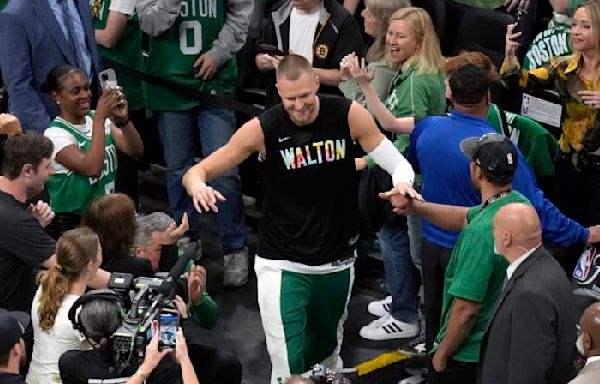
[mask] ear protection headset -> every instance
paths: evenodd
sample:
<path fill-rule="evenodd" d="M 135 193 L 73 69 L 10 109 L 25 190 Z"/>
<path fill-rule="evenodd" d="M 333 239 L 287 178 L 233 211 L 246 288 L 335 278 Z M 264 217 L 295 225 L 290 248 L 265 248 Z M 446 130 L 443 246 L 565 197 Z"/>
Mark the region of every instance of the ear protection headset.
<path fill-rule="evenodd" d="M 82 333 L 87 338 L 93 338 L 102 337 L 105 335 L 96 335 L 89 331 L 82 325 L 78 311 L 83 305 L 89 302 L 97 300 L 103 300 L 116 303 L 119 307 L 119 317 L 122 317 L 122 309 L 124 305 L 124 301 L 120 295 L 114 291 L 109 289 L 100 289 L 98 290 L 93 290 L 88 292 L 76 300 L 68 312 L 68 317 L 73 325 L 74 329 Z"/>

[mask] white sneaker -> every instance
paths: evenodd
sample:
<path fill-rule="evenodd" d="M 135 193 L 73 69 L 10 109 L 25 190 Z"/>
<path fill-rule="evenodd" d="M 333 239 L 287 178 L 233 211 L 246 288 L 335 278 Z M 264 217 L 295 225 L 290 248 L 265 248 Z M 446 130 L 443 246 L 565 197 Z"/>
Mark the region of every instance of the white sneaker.
<path fill-rule="evenodd" d="M 392 297 L 388 296 L 382 300 L 374 301 L 368 304 L 368 312 L 376 316 L 381 317 L 389 314 L 391 309 Z"/>
<path fill-rule="evenodd" d="M 409 324 L 395 319 L 391 316 L 387 316 L 384 321 L 373 323 L 362 327 L 359 333 L 361 337 L 371 340 L 386 340 L 404 338 L 411 338 L 417 336 L 419 329 L 417 323 Z"/>
<path fill-rule="evenodd" d="M 223 285 L 226 287 L 239 287 L 246 284 L 248 280 L 248 251 L 246 247 L 238 252 L 230 254 L 224 255 L 224 262 Z"/>

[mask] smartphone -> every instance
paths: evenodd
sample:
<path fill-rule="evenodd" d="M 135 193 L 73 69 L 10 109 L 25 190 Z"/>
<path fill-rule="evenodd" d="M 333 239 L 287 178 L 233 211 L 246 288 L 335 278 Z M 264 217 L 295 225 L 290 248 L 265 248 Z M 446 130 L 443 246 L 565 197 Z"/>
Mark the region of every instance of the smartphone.
<path fill-rule="evenodd" d="M 259 44 L 260 52 L 274 56 L 285 56 L 286 54 L 277 47 L 278 46 L 267 44 Z"/>
<path fill-rule="evenodd" d="M 525 21 L 524 19 L 528 12 L 524 9 L 519 8 L 517 11 L 516 16 L 516 21 L 517 25 L 513 31 L 515 33 L 519 32 L 523 33 L 524 25 Z M 524 37 L 522 33 L 515 41 L 522 45 Z"/>
<path fill-rule="evenodd" d="M 118 84 L 115 70 L 111 68 L 99 72 L 98 76 L 100 84 L 102 90 L 106 90 L 112 88 L 116 88 Z"/>
<path fill-rule="evenodd" d="M 175 348 L 176 344 L 176 335 L 178 323 L 178 317 L 176 314 L 168 313 L 161 313 L 158 320 L 159 328 L 159 344 L 164 348 Z"/>

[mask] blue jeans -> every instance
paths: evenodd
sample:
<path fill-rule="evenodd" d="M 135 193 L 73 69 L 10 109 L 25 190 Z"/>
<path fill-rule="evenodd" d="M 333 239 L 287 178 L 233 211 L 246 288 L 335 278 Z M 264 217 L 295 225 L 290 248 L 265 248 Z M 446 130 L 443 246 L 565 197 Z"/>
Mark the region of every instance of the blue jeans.
<path fill-rule="evenodd" d="M 225 144 L 236 130 L 234 113 L 229 110 L 212 106 L 203 106 L 186 111 L 179 111 L 157 112 L 157 123 L 160 136 L 164 149 L 164 157 L 167 168 L 167 188 L 170 207 L 175 220 L 180 223 L 184 212 L 188 212 L 189 224 L 190 228 L 188 234 L 193 241 L 199 237 L 199 217 L 193 206 L 193 202 L 186 192 L 182 185 L 182 177 L 194 163 L 194 130 L 198 128 L 202 151 L 202 156 L 206 157 Z M 220 237 L 224 254 L 232 253 L 243 249 L 246 243 L 243 207 L 241 192 L 241 185 L 237 167 L 211 181 L 210 185 L 218 191 L 225 197 L 226 201 L 219 203 L 219 211 L 217 215 L 218 232 Z"/>
<path fill-rule="evenodd" d="M 394 319 L 407 323 L 416 323 L 418 315 L 418 294 L 420 283 L 420 279 L 419 272 L 416 268 L 411 258 L 409 236 L 405 225 L 397 219 L 393 220 L 383 225 L 377 235 L 381 248 L 386 278 L 386 280 L 390 288 L 392 298 L 391 313 Z"/>

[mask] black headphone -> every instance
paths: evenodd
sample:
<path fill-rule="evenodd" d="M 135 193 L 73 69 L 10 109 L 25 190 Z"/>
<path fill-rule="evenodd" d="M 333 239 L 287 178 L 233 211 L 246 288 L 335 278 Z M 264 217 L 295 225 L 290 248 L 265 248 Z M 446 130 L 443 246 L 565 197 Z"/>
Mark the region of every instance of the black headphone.
<path fill-rule="evenodd" d="M 119 316 L 122 317 L 122 309 L 124 306 L 124 302 L 122 297 L 114 291 L 109 289 L 100 289 L 98 290 L 91 290 L 76 300 L 68 312 L 68 317 L 72 324 L 75 330 L 79 331 L 87 338 L 91 338 L 92 335 L 88 335 L 87 331 L 81 323 L 78 311 L 83 305 L 89 302 L 97 300 L 103 300 L 115 303 L 119 305 Z"/>

